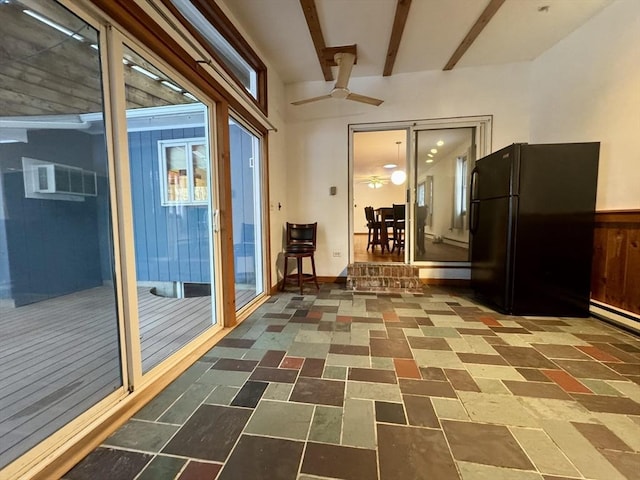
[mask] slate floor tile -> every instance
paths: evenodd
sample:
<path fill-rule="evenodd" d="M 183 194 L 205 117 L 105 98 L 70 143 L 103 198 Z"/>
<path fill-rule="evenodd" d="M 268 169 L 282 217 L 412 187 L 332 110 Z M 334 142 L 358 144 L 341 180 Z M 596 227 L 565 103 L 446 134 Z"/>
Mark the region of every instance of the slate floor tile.
<path fill-rule="evenodd" d="M 298 370 L 263 367 L 257 367 L 253 372 L 249 378 L 250 380 L 267 382 L 290 383 L 294 383 L 298 375 Z"/>
<path fill-rule="evenodd" d="M 212 405 L 202 405 L 176 434 L 163 450 L 163 453 L 171 454 L 200 459 L 220 462 L 224 462 L 251 415 L 252 410 L 241 408 Z M 219 434 L 224 431 L 224 435 Z"/>
<path fill-rule="evenodd" d="M 532 470 L 535 468 L 507 428 L 503 426 L 477 423 L 443 420 L 442 425 L 455 459 L 463 461 L 524 470 Z"/>
<path fill-rule="evenodd" d="M 631 479 L 638 476 L 640 469 L 640 453 L 636 453 L 604 450 L 600 452 L 618 471 L 628 479 Z"/>
<path fill-rule="evenodd" d="M 309 405 L 289 402 L 284 402 L 263 400 L 257 407 L 246 427 L 244 431 L 246 433 L 277 437 L 287 438 L 295 440 L 305 440 L 307 436 L 313 413 L 313 406 Z"/>
<path fill-rule="evenodd" d="M 223 370 L 238 371 L 249 372 L 253 371 L 258 363 L 257 361 L 236 359 L 220 358 L 210 369 L 217 370 Z"/>
<path fill-rule="evenodd" d="M 145 468 L 137 478 L 137 480 L 174 480 L 176 476 L 182 469 L 187 461 L 186 459 L 161 455 L 157 455 Z"/>
<path fill-rule="evenodd" d="M 610 368 L 596 361 L 566 360 L 556 360 L 557 364 L 573 376 L 577 378 L 586 378 L 608 380 L 625 380 L 623 377 Z"/>
<path fill-rule="evenodd" d="M 405 424 L 407 423 L 402 403 L 397 403 L 377 401 L 375 403 L 375 413 L 376 421 L 379 422 L 399 424 Z"/>
<path fill-rule="evenodd" d="M 383 383 L 396 384 L 397 382 L 396 374 L 392 371 L 388 370 L 360 368 L 353 367 L 349 369 L 348 379 L 354 381 L 370 382 Z"/>
<path fill-rule="evenodd" d="M 297 478 L 298 470 L 304 447 L 304 443 L 290 440 L 263 437 L 248 435 L 243 435 L 216 480 L 237 480 L 241 479 L 262 480 L 293 480 Z"/>
<path fill-rule="evenodd" d="M 239 391 L 231 403 L 231 406 L 253 408 L 257 405 L 268 385 L 269 384 L 265 382 L 247 381 L 243 387 Z"/>
<path fill-rule="evenodd" d="M 291 394 L 290 400 L 296 402 L 310 403 L 326 405 L 339 406 L 343 406 L 345 383 L 341 381 L 319 379 L 313 378 L 299 377 Z"/>
<path fill-rule="evenodd" d="M 526 382 L 503 380 L 503 384 L 515 395 L 546 398 L 552 398 L 570 400 L 571 398 L 567 393 L 558 386 L 552 383 Z"/>
<path fill-rule="evenodd" d="M 574 398 L 587 409 L 593 412 L 605 412 L 628 415 L 640 416 L 640 404 L 628 398 L 597 395 L 573 394 L 573 398 Z"/>
<path fill-rule="evenodd" d="M 410 395 L 406 394 L 402 396 L 404 405 L 405 406 L 408 423 L 413 426 L 436 428 L 440 428 L 437 416 L 430 398 L 422 396 Z M 392 423 L 401 423 L 399 422 L 389 422 Z"/>
<path fill-rule="evenodd" d="M 426 396 L 443 397 L 456 398 L 456 393 L 449 382 L 445 382 L 425 380 L 399 379 L 400 390 L 404 394 L 422 395 Z"/>
<path fill-rule="evenodd" d="M 493 347 L 510 365 L 518 367 L 527 367 L 553 369 L 558 367 L 555 364 L 540 353 L 536 349 L 528 347 L 506 346 L 495 345 Z"/>
<path fill-rule="evenodd" d="M 63 477 L 66 480 L 94 480 L 102 477 L 105 472 L 109 472 L 109 480 L 131 480 L 143 469 L 148 462 L 152 459 L 153 455 L 121 450 L 116 450 L 109 448 L 99 447 L 86 457 Z"/>
<path fill-rule="evenodd" d="M 301 472 L 318 476 L 336 478 L 347 480 L 378 480 L 377 465 L 377 458 L 375 450 L 308 442 L 302 463 Z"/>
<path fill-rule="evenodd" d="M 573 426 L 598 449 L 602 450 L 603 449 L 623 451 L 634 451 L 628 445 L 604 425 L 599 424 L 572 422 Z"/>
<path fill-rule="evenodd" d="M 154 453 L 160 450 L 180 427 L 176 425 L 172 425 L 142 421 L 132 420 L 125 424 L 105 440 L 104 444 L 114 446 Z"/>
<path fill-rule="evenodd" d="M 212 479 L 216 478 L 217 474 L 221 470 L 222 464 L 212 463 L 208 463 L 191 460 L 186 466 L 180 475 L 177 480 L 193 480 Z"/>
<path fill-rule="evenodd" d="M 323 406 L 317 405 L 315 410 L 309 433 L 308 439 L 311 441 L 326 443 L 339 444 L 342 431 L 343 408 Z"/>
<path fill-rule="evenodd" d="M 370 346 L 371 356 L 399 358 L 413 358 L 408 342 L 402 339 L 392 339 L 370 338 Z"/>
<path fill-rule="evenodd" d="M 458 480 L 459 476 L 445 438 L 441 430 L 381 424 L 377 424 L 380 473 L 380 480 L 418 479 Z M 377 478 L 375 475 L 369 478 Z"/>

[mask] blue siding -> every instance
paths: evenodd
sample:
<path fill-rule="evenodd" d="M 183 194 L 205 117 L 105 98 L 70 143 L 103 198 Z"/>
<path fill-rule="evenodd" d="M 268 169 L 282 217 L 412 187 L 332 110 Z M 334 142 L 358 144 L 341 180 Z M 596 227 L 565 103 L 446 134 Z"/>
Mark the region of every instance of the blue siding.
<path fill-rule="evenodd" d="M 137 277 L 139 281 L 146 281 L 210 283 L 211 279 L 210 272 L 208 210 L 207 206 L 161 206 L 160 165 L 158 154 L 158 140 L 205 137 L 204 127 L 195 128 L 173 129 L 129 133 L 134 228 Z"/>
<path fill-rule="evenodd" d="M 90 135 L 71 131 L 37 131 L 29 133 L 29 143 L 2 146 L 0 157 L 4 165 L 11 166 L 16 170 L 3 172 L 3 204 L 5 215 L 4 224 L 11 296 L 17 306 L 102 285 L 103 281 L 100 256 L 97 197 L 88 197 L 82 202 L 31 199 L 24 197 L 23 176 L 21 170 L 21 157 L 25 156 L 89 169 L 93 169 L 92 142 Z M 105 196 L 106 188 L 98 193 Z"/>
<path fill-rule="evenodd" d="M 231 176 L 232 188 L 233 215 L 234 253 L 235 276 L 236 282 L 255 282 L 255 238 L 253 170 L 250 165 L 250 161 L 252 154 L 252 137 L 247 131 L 237 125 L 230 125 Z"/>

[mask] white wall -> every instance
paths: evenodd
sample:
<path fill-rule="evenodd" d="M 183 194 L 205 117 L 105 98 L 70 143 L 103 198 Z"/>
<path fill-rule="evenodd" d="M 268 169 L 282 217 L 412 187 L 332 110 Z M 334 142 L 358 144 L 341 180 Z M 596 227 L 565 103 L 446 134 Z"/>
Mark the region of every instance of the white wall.
<path fill-rule="evenodd" d="M 533 62 L 532 75 L 531 141 L 540 143 L 574 141 L 601 141 L 597 202 L 597 210 L 634 209 L 640 208 L 640 56 L 640 0 L 618 0 Z"/>
<path fill-rule="evenodd" d="M 319 233 L 316 260 L 319 276 L 336 276 L 346 274 L 349 241 L 348 216 L 348 125 L 354 123 L 383 122 L 482 115 L 493 115 L 493 150 L 517 141 L 529 141 L 529 64 L 521 63 L 509 65 L 396 75 L 390 77 L 352 78 L 349 86 L 353 91 L 384 99 L 384 103 L 378 108 L 334 99 L 298 107 L 288 106 L 287 173 L 288 177 L 287 212 L 291 221 L 319 221 Z M 287 101 L 324 93 L 331 85 L 323 81 L 287 86 Z M 338 186 L 338 195 L 330 197 L 328 192 L 331 185 Z M 355 217 L 356 224 L 362 223 L 360 214 Z M 334 257 L 332 252 L 341 252 L 341 257 Z"/>
<path fill-rule="evenodd" d="M 368 233 L 364 211 L 364 207 L 371 205 L 374 209 L 380 207 L 391 207 L 394 203 L 399 204 L 405 202 L 405 195 L 407 184 L 399 185 L 395 185 L 389 182 L 378 189 L 370 189 L 366 183 L 362 183 L 354 185 L 354 233 Z"/>

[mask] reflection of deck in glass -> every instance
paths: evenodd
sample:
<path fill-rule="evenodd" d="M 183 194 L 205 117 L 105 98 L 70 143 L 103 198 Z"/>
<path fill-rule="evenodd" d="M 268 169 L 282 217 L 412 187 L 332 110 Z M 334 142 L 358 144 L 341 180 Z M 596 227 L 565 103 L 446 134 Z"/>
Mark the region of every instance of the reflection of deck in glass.
<path fill-rule="evenodd" d="M 0 308 L 0 361 L 3 367 L 0 373 L 0 436 L 3 440 L 0 447 L 0 464 L 4 465 L 73 419 L 120 386 L 119 350 L 113 291 L 110 287 L 99 287 L 16 308 Z M 158 297 L 141 288 L 138 293 L 143 370 L 147 370 L 211 326 L 211 296 L 179 299 Z M 235 293 L 237 307 L 244 305 L 256 295 L 255 290 L 239 290 Z"/>

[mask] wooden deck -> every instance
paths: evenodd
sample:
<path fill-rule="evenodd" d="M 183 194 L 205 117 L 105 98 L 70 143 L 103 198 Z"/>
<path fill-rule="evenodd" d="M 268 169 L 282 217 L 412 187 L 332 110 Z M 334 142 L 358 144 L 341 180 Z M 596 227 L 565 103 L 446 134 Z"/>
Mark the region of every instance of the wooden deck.
<path fill-rule="evenodd" d="M 114 294 L 111 287 L 99 287 L 21 307 L 0 309 L 0 430 L 0 468 L 10 462 L 96 403 L 121 386 L 119 345 Z M 139 289 L 138 294 L 143 373 L 147 371 L 212 325 L 211 296 L 179 299 L 159 297 L 151 294 L 148 289 Z M 239 308 L 255 297 L 255 290 L 237 290 L 236 302 Z"/>

